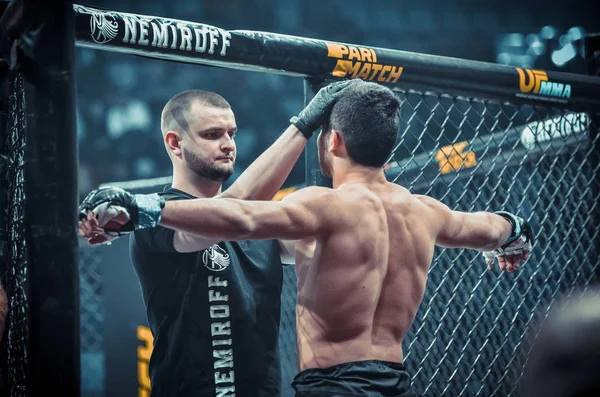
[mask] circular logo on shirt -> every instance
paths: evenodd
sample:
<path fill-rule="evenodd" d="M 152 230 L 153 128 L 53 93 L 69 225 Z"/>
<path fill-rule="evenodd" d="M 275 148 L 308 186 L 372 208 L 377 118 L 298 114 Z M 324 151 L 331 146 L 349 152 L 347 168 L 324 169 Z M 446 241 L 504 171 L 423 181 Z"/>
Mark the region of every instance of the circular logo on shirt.
<path fill-rule="evenodd" d="M 230 262 L 230 257 L 228 253 L 222 248 L 216 244 L 211 247 L 205 250 L 202 257 L 203 262 L 206 268 L 213 271 L 221 271 L 225 269 L 229 266 Z"/>

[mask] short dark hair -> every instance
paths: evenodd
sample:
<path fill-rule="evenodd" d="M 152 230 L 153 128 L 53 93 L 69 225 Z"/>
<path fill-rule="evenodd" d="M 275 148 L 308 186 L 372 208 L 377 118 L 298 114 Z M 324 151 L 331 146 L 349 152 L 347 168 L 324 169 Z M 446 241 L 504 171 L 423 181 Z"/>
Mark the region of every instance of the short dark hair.
<path fill-rule="evenodd" d="M 401 103 L 391 89 L 378 84 L 365 82 L 365 83 L 347 87 L 333 107 L 328 122 L 324 127 L 324 132 L 328 133 L 334 128 L 342 137 L 350 159 L 356 164 L 369 167 L 383 167 L 390 156 L 396 142 L 399 130 L 399 113 Z"/>
<path fill-rule="evenodd" d="M 187 120 L 187 117 L 191 107 L 194 102 L 200 102 L 207 105 L 216 107 L 227 108 L 231 107 L 227 100 L 218 94 L 209 91 L 199 90 L 188 90 L 179 93 L 171 98 L 164 107 L 161 116 L 161 128 L 163 135 L 170 130 L 178 130 L 177 126 L 182 129 L 180 132 L 188 132 L 189 128 Z"/>

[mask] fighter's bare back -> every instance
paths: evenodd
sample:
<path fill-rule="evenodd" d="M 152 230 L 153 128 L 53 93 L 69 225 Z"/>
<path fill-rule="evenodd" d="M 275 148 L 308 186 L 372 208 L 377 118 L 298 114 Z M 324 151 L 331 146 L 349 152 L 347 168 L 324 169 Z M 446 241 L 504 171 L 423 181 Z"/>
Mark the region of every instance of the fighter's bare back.
<path fill-rule="evenodd" d="M 298 280 L 297 327 L 300 371 L 309 368 L 323 368 L 346 362 L 365 360 L 381 360 L 399 362 L 403 361 L 402 341 L 410 327 L 423 297 L 428 271 L 433 256 L 437 225 L 433 211 L 419 198 L 395 183 L 380 183 L 342 185 L 328 196 L 327 207 L 339 216 L 329 233 L 310 240 L 302 240 L 297 244 L 296 261 Z"/>

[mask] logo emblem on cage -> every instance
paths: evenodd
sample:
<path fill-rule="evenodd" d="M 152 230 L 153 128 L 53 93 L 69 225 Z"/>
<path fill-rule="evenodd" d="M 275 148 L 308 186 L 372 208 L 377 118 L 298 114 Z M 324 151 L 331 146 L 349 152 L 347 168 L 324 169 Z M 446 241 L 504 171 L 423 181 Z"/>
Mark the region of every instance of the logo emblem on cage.
<path fill-rule="evenodd" d="M 516 96 L 527 96 L 528 94 L 537 95 L 544 97 L 549 97 L 559 99 L 563 102 L 571 97 L 571 85 L 562 83 L 549 81 L 548 73 L 542 70 L 524 69 L 517 67 L 516 70 L 519 76 L 519 88 L 521 93 Z"/>
<path fill-rule="evenodd" d="M 90 34 L 93 41 L 100 44 L 104 44 L 111 41 L 117 36 L 118 30 L 118 24 L 114 16 L 110 15 L 110 14 L 80 6 L 76 6 L 75 8 L 77 12 L 90 15 Z"/>
<path fill-rule="evenodd" d="M 387 65 L 379 63 L 375 50 L 367 47 L 360 47 L 335 43 L 326 43 L 328 50 L 328 57 L 337 59 L 337 61 L 333 71 L 330 73 L 334 76 L 343 78 L 345 77 L 358 78 L 369 81 L 388 82 L 396 83 L 402 74 L 403 67 L 395 65 Z"/>
<path fill-rule="evenodd" d="M 452 145 L 445 146 L 438 150 L 435 156 L 435 158 L 438 162 L 441 174 L 446 174 L 457 171 L 464 168 L 471 168 L 477 165 L 477 161 L 476 154 L 472 151 L 466 150 L 468 143 L 466 140 Z"/>
<path fill-rule="evenodd" d="M 213 271 L 223 271 L 229 266 L 230 262 L 230 257 L 228 253 L 222 248 L 216 244 L 211 247 L 205 250 L 204 251 L 202 258 L 205 267 Z"/>

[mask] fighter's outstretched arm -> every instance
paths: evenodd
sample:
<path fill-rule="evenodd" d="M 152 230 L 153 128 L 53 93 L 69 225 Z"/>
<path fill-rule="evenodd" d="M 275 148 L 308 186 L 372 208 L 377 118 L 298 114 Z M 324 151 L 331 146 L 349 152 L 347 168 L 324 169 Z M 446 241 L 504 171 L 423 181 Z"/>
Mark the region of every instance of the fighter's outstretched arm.
<path fill-rule="evenodd" d="M 202 199 L 175 201 L 166 202 L 161 215 L 160 224 L 166 227 L 197 235 L 225 240 L 247 240 L 280 239 L 292 240 L 321 235 L 331 227 L 332 219 L 332 206 L 327 205 L 331 200 L 332 193 L 330 189 L 315 187 L 309 187 L 287 196 L 283 201 L 254 201 L 231 199 Z"/>
<path fill-rule="evenodd" d="M 534 243 L 534 237 L 531 227 L 527 221 L 515 215 L 502 211 L 493 213 L 484 211 L 470 212 L 453 211 L 444 204 L 432 198 L 425 196 L 417 196 L 432 212 L 432 218 L 436 226 L 436 244 L 443 247 L 456 248 L 468 248 L 482 251 L 489 268 L 493 267 L 495 259 L 497 259 L 501 270 L 517 270 L 521 262 L 527 260 Z"/>
<path fill-rule="evenodd" d="M 167 201 L 159 194 L 132 194 L 120 188 L 107 186 L 97 189 L 89 194 L 80 206 L 80 214 L 86 214 L 85 226 L 91 230 L 99 228 L 98 218 L 89 215 L 99 209 L 106 212 L 117 212 L 127 215 L 121 219 L 111 221 L 108 228 L 123 235 L 135 230 L 153 228 L 159 225 L 202 237 L 223 240 L 248 240 L 279 239 L 294 240 L 321 235 L 337 225 L 336 221 L 340 218 L 339 207 L 336 203 L 337 196 L 332 189 L 320 187 L 309 187 L 288 195 L 283 201 L 254 201 L 220 198 L 207 198 Z"/>
<path fill-rule="evenodd" d="M 512 230 L 511 223 L 505 218 L 490 212 L 468 212 L 454 211 L 442 203 L 434 199 L 423 196 L 425 204 L 434 210 L 436 219 L 439 220 L 439 224 L 436 244 L 443 247 L 454 248 L 465 248 L 485 251 L 496 249 L 505 243 L 511 235 Z"/>

